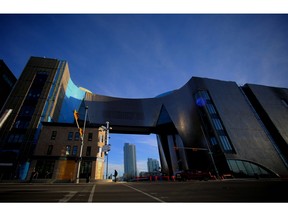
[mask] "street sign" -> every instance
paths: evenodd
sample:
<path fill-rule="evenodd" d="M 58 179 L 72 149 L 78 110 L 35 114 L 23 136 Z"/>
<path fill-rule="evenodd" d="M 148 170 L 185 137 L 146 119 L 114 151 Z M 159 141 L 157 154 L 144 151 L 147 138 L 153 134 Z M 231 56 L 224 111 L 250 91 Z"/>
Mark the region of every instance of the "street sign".
<path fill-rule="evenodd" d="M 104 152 L 106 152 L 110 151 L 111 147 L 111 146 L 109 143 L 108 145 L 104 145 L 102 148 L 103 153 Z"/>

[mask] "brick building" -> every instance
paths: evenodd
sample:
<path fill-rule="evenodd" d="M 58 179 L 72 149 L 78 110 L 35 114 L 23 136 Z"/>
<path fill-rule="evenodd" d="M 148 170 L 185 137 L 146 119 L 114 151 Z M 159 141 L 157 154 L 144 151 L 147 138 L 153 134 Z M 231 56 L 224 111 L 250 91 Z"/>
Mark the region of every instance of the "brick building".
<path fill-rule="evenodd" d="M 59 123 L 50 123 L 44 122 L 40 136 L 32 158 L 28 176 L 31 176 L 33 170 L 38 172 L 37 178 L 42 179 L 63 180 L 73 182 L 75 182 L 77 174 L 77 170 L 80 156 L 81 140 L 79 132 L 75 124 Z M 90 175 L 90 181 L 103 179 L 104 165 L 104 154 L 101 150 L 105 143 L 106 138 L 104 130 L 100 130 L 97 128 L 93 128 L 88 126 L 85 130 L 83 146 L 82 157 L 80 172 L 80 178 L 85 178 Z"/>

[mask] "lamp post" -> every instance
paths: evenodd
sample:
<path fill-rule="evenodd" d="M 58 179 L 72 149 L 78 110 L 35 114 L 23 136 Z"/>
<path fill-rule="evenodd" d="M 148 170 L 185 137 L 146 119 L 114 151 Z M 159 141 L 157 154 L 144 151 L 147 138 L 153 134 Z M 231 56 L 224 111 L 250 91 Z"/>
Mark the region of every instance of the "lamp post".
<path fill-rule="evenodd" d="M 84 137 L 86 124 L 87 116 L 88 106 L 86 106 L 85 109 L 85 117 L 84 121 L 83 132 L 81 138 L 81 142 L 80 151 L 78 163 L 77 172 L 76 182 L 78 185 L 79 181 L 80 171 L 82 159 L 82 155 L 84 143 Z"/>
<path fill-rule="evenodd" d="M 106 122 L 106 128 L 105 126 L 101 126 L 101 128 L 105 131 L 106 131 L 105 147 L 105 151 L 104 152 L 106 156 L 106 179 L 108 179 L 108 152 L 110 151 L 109 136 L 109 130 L 112 129 L 109 125 L 109 121 Z"/>
<path fill-rule="evenodd" d="M 106 145 L 109 145 L 109 129 L 110 129 L 109 125 L 109 121 L 107 121 L 106 124 Z M 108 179 L 108 152 L 109 151 L 105 152 L 107 158 L 106 165 L 106 179 Z"/>

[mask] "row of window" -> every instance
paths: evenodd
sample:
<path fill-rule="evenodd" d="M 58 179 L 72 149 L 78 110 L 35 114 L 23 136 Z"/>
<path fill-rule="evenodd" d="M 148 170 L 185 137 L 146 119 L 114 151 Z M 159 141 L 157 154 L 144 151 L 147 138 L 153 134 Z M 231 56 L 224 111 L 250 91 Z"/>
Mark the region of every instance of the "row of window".
<path fill-rule="evenodd" d="M 233 152 L 233 149 L 231 144 L 226 134 L 226 132 L 221 121 L 219 116 L 213 103 L 207 91 L 200 91 L 195 94 L 195 97 L 196 103 L 199 107 L 204 108 L 206 108 L 211 120 L 211 122 L 214 128 L 217 132 L 217 136 L 219 139 L 220 144 L 221 142 L 222 149 L 226 152 Z M 212 146 L 216 146 L 218 143 L 216 137 L 210 135 L 210 139 Z"/>
<path fill-rule="evenodd" d="M 17 120 L 14 125 L 14 128 L 18 128 L 25 129 L 29 127 L 30 121 L 31 120 Z"/>
<path fill-rule="evenodd" d="M 37 73 L 30 89 L 24 101 L 24 105 L 20 108 L 19 114 L 14 124 L 14 128 L 18 128 L 25 129 L 29 127 L 30 122 L 35 110 L 35 106 L 42 91 L 44 86 L 44 84 L 48 76 L 48 73 L 44 72 L 37 72 Z M 34 102 L 33 105 L 29 102 L 32 98 Z M 17 142 L 22 142 L 21 138 L 20 141 L 18 140 Z M 9 137 L 10 143 L 12 138 L 10 139 Z"/>
<path fill-rule="evenodd" d="M 251 162 L 238 160 L 227 160 L 230 170 L 232 171 L 236 178 L 237 177 L 253 177 L 257 176 L 266 177 L 277 177 L 275 174 L 268 170 L 264 169 L 264 167 L 260 167 L 260 166 Z"/>
<path fill-rule="evenodd" d="M 24 139 L 25 135 L 23 134 L 10 134 L 9 138 L 8 139 L 8 143 L 22 143 Z"/>
<path fill-rule="evenodd" d="M 80 139 L 80 133 L 78 132 L 68 132 L 68 137 L 66 138 L 70 141 L 73 140 L 73 137 L 75 141 L 79 141 Z M 51 138 L 51 140 L 55 140 L 57 135 L 57 131 L 52 131 Z M 93 141 L 93 133 L 88 133 L 88 141 Z M 99 139 L 98 141 L 100 142 L 104 142 L 104 137 L 105 136 L 101 135 L 100 134 Z"/>
<path fill-rule="evenodd" d="M 71 149 L 71 145 L 66 145 L 65 154 L 67 156 L 77 156 L 78 150 L 78 146 L 76 145 L 75 144 L 72 148 L 72 152 Z M 52 155 L 53 147 L 53 145 L 49 145 L 47 151 L 47 155 Z M 91 146 L 87 146 L 86 149 L 86 154 L 84 155 L 88 156 L 91 156 Z"/>

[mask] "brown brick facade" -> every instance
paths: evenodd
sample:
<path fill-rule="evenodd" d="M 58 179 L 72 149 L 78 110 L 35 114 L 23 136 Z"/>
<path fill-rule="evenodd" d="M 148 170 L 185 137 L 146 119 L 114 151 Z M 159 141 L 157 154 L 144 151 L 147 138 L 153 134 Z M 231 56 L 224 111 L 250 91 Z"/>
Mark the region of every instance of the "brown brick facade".
<path fill-rule="evenodd" d="M 78 136 L 78 130 L 76 125 L 70 124 L 44 123 L 34 155 L 28 175 L 29 179 L 34 169 L 38 172 L 38 178 L 48 178 L 58 180 L 63 180 L 75 182 L 76 178 L 81 146 L 81 140 Z M 85 130 L 84 138 L 84 142 L 82 154 L 82 159 L 80 171 L 80 178 L 84 178 L 89 175 L 91 181 L 96 180 L 103 179 L 104 171 L 104 152 L 99 153 L 99 149 L 105 144 L 105 131 L 87 127 Z"/>

